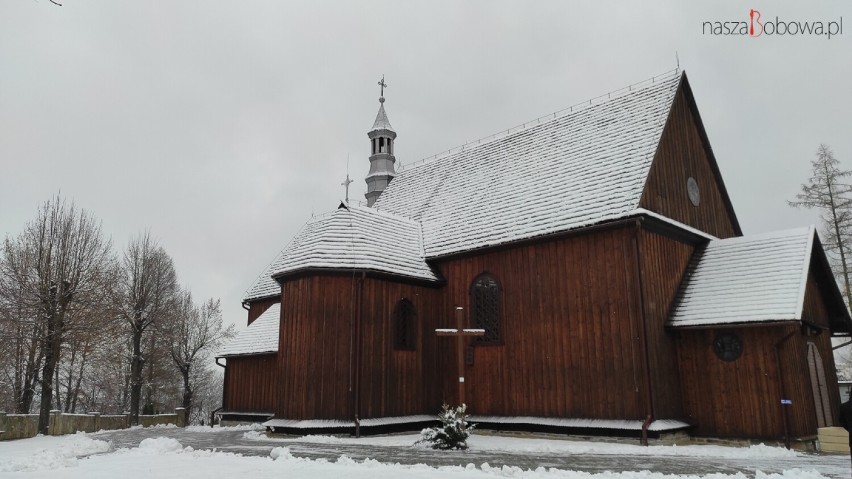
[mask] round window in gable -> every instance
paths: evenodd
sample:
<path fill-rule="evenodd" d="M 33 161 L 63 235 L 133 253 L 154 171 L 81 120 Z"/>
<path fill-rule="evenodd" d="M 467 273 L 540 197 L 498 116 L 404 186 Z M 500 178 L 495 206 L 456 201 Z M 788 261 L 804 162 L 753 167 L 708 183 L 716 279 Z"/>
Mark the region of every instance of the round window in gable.
<path fill-rule="evenodd" d="M 699 187 L 696 181 L 693 177 L 689 177 L 687 181 L 687 191 L 689 199 L 692 204 L 697 207 L 700 201 L 700 194 Z"/>
<path fill-rule="evenodd" d="M 718 358 L 724 361 L 734 361 L 741 356 L 743 349 L 742 343 L 740 339 L 736 334 L 729 332 L 722 332 L 717 335 L 713 342 L 713 349 Z"/>

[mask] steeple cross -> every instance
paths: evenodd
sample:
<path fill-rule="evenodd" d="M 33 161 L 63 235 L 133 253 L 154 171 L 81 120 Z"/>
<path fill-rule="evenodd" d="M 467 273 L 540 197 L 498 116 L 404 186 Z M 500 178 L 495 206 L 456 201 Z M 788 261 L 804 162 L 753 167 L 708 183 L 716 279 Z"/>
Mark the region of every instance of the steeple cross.
<path fill-rule="evenodd" d="M 349 201 L 349 185 L 354 182 L 350 179 L 348 172 L 345 181 L 340 184 L 345 187 L 345 194 L 346 202 L 348 205 Z"/>
<path fill-rule="evenodd" d="M 384 88 L 388 86 L 385 82 L 384 78 L 384 74 L 382 78 L 378 84 L 381 88 L 381 91 L 380 96 L 383 97 L 383 92 Z"/>

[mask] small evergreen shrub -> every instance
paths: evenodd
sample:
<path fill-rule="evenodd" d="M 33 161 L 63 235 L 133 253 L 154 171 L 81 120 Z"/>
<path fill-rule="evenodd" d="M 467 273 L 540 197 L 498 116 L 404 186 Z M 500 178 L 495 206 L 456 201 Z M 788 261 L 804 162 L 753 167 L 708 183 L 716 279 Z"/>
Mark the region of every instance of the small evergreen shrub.
<path fill-rule="evenodd" d="M 441 413 L 437 416 L 442 425 L 424 429 L 421 431 L 422 439 L 418 443 L 427 443 L 434 449 L 448 450 L 451 449 L 467 449 L 467 445 L 466 441 L 475 427 L 476 426 L 467 422 L 466 404 L 453 408 L 444 403 Z"/>

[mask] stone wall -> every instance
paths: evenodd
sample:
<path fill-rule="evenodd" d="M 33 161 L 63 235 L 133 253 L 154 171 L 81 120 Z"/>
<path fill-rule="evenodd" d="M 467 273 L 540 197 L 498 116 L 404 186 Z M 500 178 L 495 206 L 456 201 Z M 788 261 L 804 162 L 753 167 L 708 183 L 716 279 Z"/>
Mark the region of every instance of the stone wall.
<path fill-rule="evenodd" d="M 97 412 L 86 414 L 68 414 L 55 410 L 51 412 L 49 424 L 49 435 L 56 435 L 72 434 L 78 432 L 93 432 L 102 430 L 130 428 L 131 423 L 129 414 L 115 415 L 102 415 Z M 33 437 L 37 434 L 38 414 L 7 414 L 0 411 L 0 440 L 6 440 Z M 176 408 L 174 414 L 144 415 L 139 415 L 139 424 L 144 427 L 172 424 L 183 428 L 186 424 L 186 417 L 184 408 Z"/>

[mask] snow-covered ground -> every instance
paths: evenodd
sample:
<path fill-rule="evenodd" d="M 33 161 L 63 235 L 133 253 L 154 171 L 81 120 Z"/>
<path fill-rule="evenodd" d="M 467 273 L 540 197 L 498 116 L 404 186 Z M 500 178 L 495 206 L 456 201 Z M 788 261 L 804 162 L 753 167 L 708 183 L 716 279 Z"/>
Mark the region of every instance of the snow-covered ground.
<path fill-rule="evenodd" d="M 445 453 L 412 446 L 417 435 L 396 435 L 356 439 L 327 436 L 311 436 L 303 438 L 269 438 L 255 428 L 164 428 L 121 431 L 123 442 L 135 437 L 140 441 L 131 447 L 117 447 L 112 440 L 119 433 L 110 431 L 55 437 L 39 437 L 15 441 L 0 442 L 0 478 L 119 478 L 123 479 L 160 478 L 201 479 L 243 477 L 258 479 L 290 477 L 320 478 L 343 477 L 378 479 L 404 477 L 427 478 L 490 478 L 499 477 L 522 478 L 621 479 L 684 479 L 688 478 L 725 479 L 817 479 L 829 477 L 849 477 L 849 457 L 811 455 L 768 446 L 741 448 L 717 446 L 652 446 L 647 448 L 630 444 L 474 435 L 470 441 L 471 451 L 458 457 L 470 460 L 455 466 L 437 466 L 380 462 L 383 448 L 409 448 L 436 458 Z M 657 471 L 624 468 L 626 458 L 669 458 L 687 464 L 718 461 L 739 461 L 755 465 L 754 469 L 724 473 L 691 472 L 688 465 L 681 474 L 667 474 Z M 498 457 L 503 452 L 510 458 L 546 456 L 566 458 L 596 456 L 611 467 L 592 473 L 563 468 L 504 465 L 493 465 L 481 461 L 483 457 Z M 178 438 L 194 440 L 197 445 L 209 440 L 226 438 L 270 446 L 260 455 L 249 456 L 213 449 L 199 449 L 184 445 Z M 353 459 L 346 455 L 309 459 L 294 453 L 301 447 L 325 449 L 363 447 L 374 453 L 378 459 Z M 761 463 L 768 466 L 779 462 L 792 466 L 769 474 L 760 471 Z M 823 459 L 834 465 L 827 467 L 812 467 Z"/>
<path fill-rule="evenodd" d="M 554 453 L 578 455 L 582 454 L 626 456 L 666 456 L 707 457 L 725 459 L 753 459 L 764 460 L 772 458 L 794 458 L 803 454 L 782 448 L 762 445 L 755 445 L 748 447 L 731 447 L 710 445 L 666 446 L 647 446 L 615 443 L 508 437 L 492 435 L 473 435 L 468 441 L 469 447 L 474 450 L 487 451 L 499 451 L 517 453 Z M 343 444 L 353 445 L 357 444 L 377 446 L 411 446 L 420 439 L 419 435 L 413 434 L 367 437 L 358 438 L 329 436 L 308 436 L 297 438 L 269 438 L 261 430 L 251 430 L 244 433 L 243 437 L 247 439 L 288 443 Z"/>

